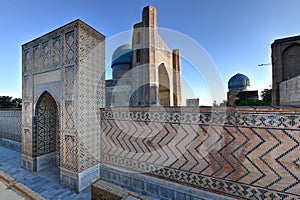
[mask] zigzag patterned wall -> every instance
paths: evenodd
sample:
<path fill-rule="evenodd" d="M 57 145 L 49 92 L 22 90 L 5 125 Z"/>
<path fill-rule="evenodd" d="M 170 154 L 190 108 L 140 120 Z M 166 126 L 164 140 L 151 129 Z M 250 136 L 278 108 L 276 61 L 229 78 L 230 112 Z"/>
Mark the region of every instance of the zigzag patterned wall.
<path fill-rule="evenodd" d="M 189 185 L 247 199 L 300 199 L 300 113 L 299 109 L 270 108 L 261 109 L 250 108 L 238 109 L 219 109 L 214 111 L 210 108 L 191 109 L 187 108 L 171 108 L 163 109 L 159 108 L 119 109 L 101 109 L 101 126 L 103 131 L 102 140 L 102 162 L 124 168 L 178 182 L 183 182 Z"/>

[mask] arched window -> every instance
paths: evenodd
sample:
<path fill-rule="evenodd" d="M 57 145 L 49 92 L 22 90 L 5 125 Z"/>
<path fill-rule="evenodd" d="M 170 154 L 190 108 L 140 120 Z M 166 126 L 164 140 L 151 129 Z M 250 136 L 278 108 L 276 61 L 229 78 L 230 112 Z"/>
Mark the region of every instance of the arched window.
<path fill-rule="evenodd" d="M 170 106 L 170 82 L 169 78 L 168 73 L 164 64 L 161 64 L 159 67 L 158 71 L 159 75 L 159 104 L 163 106 Z"/>
<path fill-rule="evenodd" d="M 283 80 L 287 80 L 297 76 L 300 75 L 300 45 L 296 44 L 294 44 L 285 49 L 282 55 L 283 69 L 282 71 L 283 75 Z"/>

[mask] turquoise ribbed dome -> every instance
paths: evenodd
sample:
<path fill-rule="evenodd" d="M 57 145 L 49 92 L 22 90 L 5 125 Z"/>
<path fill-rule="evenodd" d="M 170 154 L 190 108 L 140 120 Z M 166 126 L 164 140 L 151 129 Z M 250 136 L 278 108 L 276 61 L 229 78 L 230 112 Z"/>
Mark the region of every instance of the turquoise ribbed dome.
<path fill-rule="evenodd" d="M 228 87 L 229 91 L 231 91 L 238 90 L 236 91 L 244 90 L 248 87 L 246 86 L 250 86 L 250 79 L 246 76 L 242 74 L 238 73 L 237 74 L 230 78 L 230 80 L 228 82 Z"/>
<path fill-rule="evenodd" d="M 132 48 L 131 44 L 124 44 L 116 49 L 113 54 L 112 59 L 112 67 L 116 64 L 127 63 L 131 63 L 132 61 Z"/>

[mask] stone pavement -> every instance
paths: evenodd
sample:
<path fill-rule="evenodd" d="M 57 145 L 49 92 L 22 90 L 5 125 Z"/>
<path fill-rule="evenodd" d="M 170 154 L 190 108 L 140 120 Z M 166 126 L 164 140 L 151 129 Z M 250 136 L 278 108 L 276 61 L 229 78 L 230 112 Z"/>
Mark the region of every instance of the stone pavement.
<path fill-rule="evenodd" d="M 26 199 L 22 197 L 14 191 L 7 186 L 2 182 L 0 180 L 0 199 L 11 200 L 24 200 Z"/>
<path fill-rule="evenodd" d="M 53 167 L 53 168 L 43 170 L 39 172 L 34 172 L 34 173 L 27 171 L 21 167 L 21 157 L 20 152 L 14 151 L 0 146 L 0 170 L 4 172 L 15 179 L 16 181 L 21 183 L 25 185 L 32 190 L 42 196 L 46 199 L 53 200 L 57 200 L 61 199 L 66 200 L 86 200 L 91 199 L 91 189 L 90 187 L 85 190 L 79 194 L 78 194 L 64 187 L 59 184 L 59 172 L 58 168 Z M 2 194 L 2 189 L 0 184 L 0 199 L 7 199 Z"/>

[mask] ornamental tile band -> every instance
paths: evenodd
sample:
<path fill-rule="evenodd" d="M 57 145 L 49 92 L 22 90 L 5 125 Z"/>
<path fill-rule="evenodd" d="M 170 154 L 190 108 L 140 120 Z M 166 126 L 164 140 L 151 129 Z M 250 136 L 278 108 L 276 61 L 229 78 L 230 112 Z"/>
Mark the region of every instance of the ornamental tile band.
<path fill-rule="evenodd" d="M 177 181 L 197 187 L 216 191 L 251 199 L 299 199 L 300 184 L 299 180 L 300 172 L 298 163 L 299 159 L 300 133 L 298 122 L 299 113 L 279 112 L 242 112 L 238 109 L 231 113 L 221 112 L 214 113 L 210 112 L 189 112 L 184 107 L 162 111 L 153 109 L 149 112 L 146 108 L 124 110 L 120 109 L 101 109 L 102 143 L 102 162 L 138 172 L 157 176 L 168 180 Z M 229 117 L 231 124 L 226 123 Z"/>

